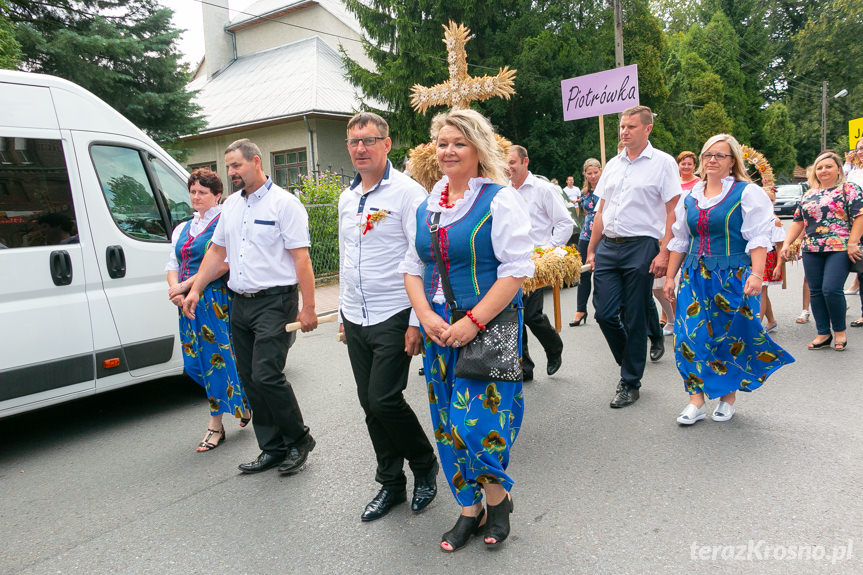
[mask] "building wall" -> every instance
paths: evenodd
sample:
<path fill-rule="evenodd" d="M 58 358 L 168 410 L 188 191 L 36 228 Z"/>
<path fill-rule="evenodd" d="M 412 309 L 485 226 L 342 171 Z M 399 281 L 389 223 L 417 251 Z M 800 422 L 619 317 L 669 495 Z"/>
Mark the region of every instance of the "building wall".
<path fill-rule="evenodd" d="M 359 41 L 360 37 L 356 32 L 319 5 L 317 5 L 281 16 L 274 21 L 257 22 L 252 26 L 236 31 L 237 51 L 239 57 L 315 36 L 319 36 L 337 52 L 342 44 L 348 55 L 366 68 L 374 70 L 374 65 L 364 53 L 360 42 L 341 39 L 348 38 Z M 293 24 L 297 26 L 287 25 L 281 22 Z"/>
<path fill-rule="evenodd" d="M 224 162 L 224 150 L 234 141 L 241 138 L 248 138 L 258 145 L 262 152 L 263 169 L 267 175 L 272 174 L 272 153 L 295 149 L 306 149 L 310 172 L 316 168 L 310 164 L 312 160 L 308 148 L 308 132 L 304 121 L 300 119 L 282 124 L 226 134 L 222 134 L 186 141 L 191 151 L 185 166 L 214 162 L 217 166 L 217 172 L 224 182 L 228 182 L 227 174 Z M 312 130 L 315 149 L 315 162 L 325 169 L 331 165 L 335 170 L 346 169 L 348 174 L 353 174 L 349 156 L 344 144 L 347 120 L 311 119 L 309 123 Z"/>

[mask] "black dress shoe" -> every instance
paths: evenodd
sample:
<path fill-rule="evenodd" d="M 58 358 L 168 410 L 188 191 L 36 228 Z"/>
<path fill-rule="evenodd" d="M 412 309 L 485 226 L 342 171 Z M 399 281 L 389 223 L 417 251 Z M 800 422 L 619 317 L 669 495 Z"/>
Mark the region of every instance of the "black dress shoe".
<path fill-rule="evenodd" d="M 651 361 L 658 361 L 664 354 L 665 349 L 663 337 L 662 339 L 661 337 L 651 341 L 650 350 L 649 354 Z"/>
<path fill-rule="evenodd" d="M 395 492 L 382 488 L 379 492 L 366 507 L 361 517 L 362 521 L 367 522 L 375 520 L 384 516 L 395 506 L 406 501 L 406 491 L 401 491 Z"/>
<path fill-rule="evenodd" d="M 436 476 L 440 467 L 436 460 L 433 469 L 422 478 L 415 478 L 413 494 L 411 504 L 411 508 L 413 512 L 420 512 L 425 508 L 433 501 L 437 494 Z"/>
<path fill-rule="evenodd" d="M 314 449 L 316 443 L 313 437 L 308 433 L 306 437 L 299 445 L 293 446 L 289 448 L 286 456 L 283 462 L 279 467 L 278 471 L 282 474 L 290 475 L 299 471 L 306 461 L 309 453 Z"/>
<path fill-rule="evenodd" d="M 238 469 L 246 474 L 251 474 L 261 472 L 277 466 L 282 463 L 285 459 L 283 455 L 275 455 L 263 452 L 254 461 L 247 463 L 239 464 Z"/>
<path fill-rule="evenodd" d="M 630 405 L 639 399 L 639 390 L 635 388 L 630 388 L 621 383 L 618 387 L 616 394 L 610 404 L 610 408 L 621 408 Z"/>
<path fill-rule="evenodd" d="M 552 375 L 557 372 L 560 368 L 562 363 L 562 353 L 555 356 L 548 358 L 547 365 L 547 374 Z"/>
<path fill-rule="evenodd" d="M 533 372 L 531 371 L 529 372 L 523 372 L 523 382 L 528 382 L 533 380 L 534 379 Z"/>

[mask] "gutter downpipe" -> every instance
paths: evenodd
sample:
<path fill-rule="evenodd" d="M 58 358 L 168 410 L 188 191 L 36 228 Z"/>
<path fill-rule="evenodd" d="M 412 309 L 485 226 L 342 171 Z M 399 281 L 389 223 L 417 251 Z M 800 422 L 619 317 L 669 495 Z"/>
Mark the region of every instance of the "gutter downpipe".
<path fill-rule="evenodd" d="M 315 154 L 313 144 L 312 130 L 311 130 L 307 115 L 304 113 L 303 117 L 307 130 L 308 136 L 309 158 L 312 169 L 310 170 L 313 174 L 315 171 Z"/>

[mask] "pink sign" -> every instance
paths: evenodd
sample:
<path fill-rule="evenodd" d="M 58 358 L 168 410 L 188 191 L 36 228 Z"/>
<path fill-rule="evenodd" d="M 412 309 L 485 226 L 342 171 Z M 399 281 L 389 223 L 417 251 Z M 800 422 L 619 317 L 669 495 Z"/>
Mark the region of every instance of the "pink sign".
<path fill-rule="evenodd" d="M 639 104 L 637 64 L 560 81 L 561 82 L 564 121 L 616 113 Z"/>

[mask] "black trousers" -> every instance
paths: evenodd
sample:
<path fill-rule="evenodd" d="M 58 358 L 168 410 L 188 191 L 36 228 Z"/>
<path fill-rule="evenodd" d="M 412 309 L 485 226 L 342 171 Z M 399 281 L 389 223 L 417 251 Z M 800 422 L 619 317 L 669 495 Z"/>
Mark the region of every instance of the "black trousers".
<path fill-rule="evenodd" d="M 403 393 L 406 388 L 411 358 L 404 350 L 405 334 L 409 324 L 410 307 L 378 324 L 370 326 L 355 325 L 342 317 L 350 362 L 356 383 L 359 401 L 365 413 L 365 420 L 378 463 L 375 480 L 388 490 L 404 491 L 407 483 L 402 464 L 407 460 L 414 476 L 424 476 L 430 473 L 436 462 L 434 450 L 412 409 L 404 398 Z"/>
<path fill-rule="evenodd" d="M 653 276 L 649 271 L 651 262 L 659 252 L 658 241 L 650 237 L 636 238 L 624 243 L 615 243 L 603 237 L 596 248 L 594 276 L 594 303 L 596 318 L 615 360 L 621 367 L 621 381 L 629 387 L 640 388 L 646 360 L 647 348 L 649 307 L 652 306 L 656 315 L 656 309 L 652 302 L 652 288 Z"/>
<path fill-rule="evenodd" d="M 523 369 L 524 373 L 532 373 L 535 365 L 529 354 L 527 328 L 529 327 L 544 349 L 547 357 L 554 357 L 561 354 L 563 350 L 563 344 L 562 339 L 551 324 L 548 318 L 543 312 L 543 305 L 544 295 L 543 290 L 535 290 L 523 298 L 523 313 L 524 321 L 522 345 Z"/>
<path fill-rule="evenodd" d="M 285 455 L 288 448 L 303 441 L 310 431 L 305 425 L 293 388 L 284 375 L 287 354 L 292 340 L 291 334 L 285 332 L 285 324 L 296 320 L 298 313 L 298 291 L 288 293 L 253 298 L 234 297 L 231 317 L 232 341 L 239 375 L 254 413 L 253 426 L 260 449 L 264 452 L 279 456 Z"/>
<path fill-rule="evenodd" d="M 582 272 L 580 276 L 580 281 L 577 288 L 577 312 L 587 312 L 587 303 L 591 292 L 592 272 Z M 589 241 L 581 239 L 578 244 L 578 250 L 584 259 L 586 258 Z"/>

